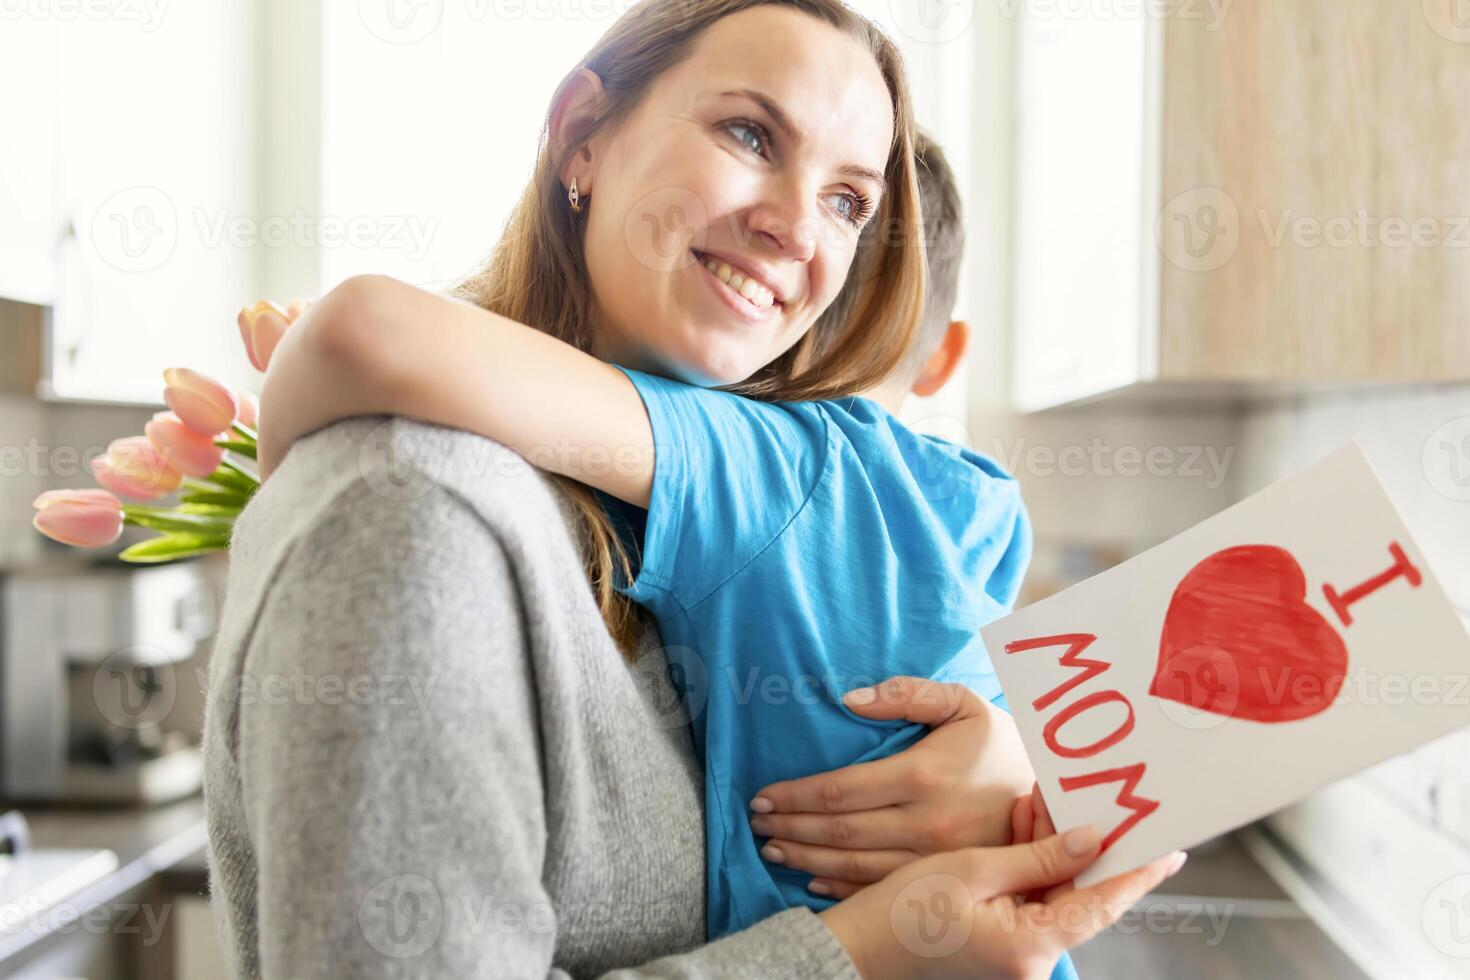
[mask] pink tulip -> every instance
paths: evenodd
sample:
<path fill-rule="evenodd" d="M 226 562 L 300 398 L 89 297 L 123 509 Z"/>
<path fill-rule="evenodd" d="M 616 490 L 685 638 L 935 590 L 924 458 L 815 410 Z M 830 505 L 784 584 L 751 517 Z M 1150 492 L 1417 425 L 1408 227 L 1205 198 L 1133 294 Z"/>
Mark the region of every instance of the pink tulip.
<path fill-rule="evenodd" d="M 203 478 L 212 474 L 219 467 L 225 451 L 216 445 L 210 436 L 202 436 L 183 424 L 174 412 L 158 412 L 145 427 L 146 438 L 167 463 L 184 475 Z"/>
<path fill-rule="evenodd" d="M 296 300 L 289 311 L 268 300 L 261 300 L 252 306 L 242 308 L 237 317 L 237 324 L 248 356 L 256 370 L 265 371 L 274 352 L 289 325 L 301 312 Z"/>
<path fill-rule="evenodd" d="M 123 530 L 124 522 L 120 501 L 105 490 L 84 489 L 80 490 L 56 490 L 44 492 L 35 499 L 34 504 L 38 512 L 33 519 L 33 526 L 43 534 L 61 543 L 73 546 L 92 548 L 105 546 L 117 540 Z"/>
<path fill-rule="evenodd" d="M 145 487 L 166 492 L 176 489 L 181 481 L 181 474 L 171 466 L 170 460 L 166 457 L 144 436 L 134 436 L 115 440 L 109 445 L 106 460 L 107 468 L 117 475 L 139 483 Z"/>
<path fill-rule="evenodd" d="M 106 457 L 95 457 L 90 464 L 94 476 L 101 485 L 116 495 L 142 501 L 151 501 L 165 495 L 166 491 L 155 487 L 149 487 L 139 482 L 117 474 L 109 466 Z"/>
<path fill-rule="evenodd" d="M 237 420 L 242 424 L 252 429 L 258 428 L 259 407 L 258 398 L 248 391 L 241 390 L 236 392 L 237 404 Z"/>
<path fill-rule="evenodd" d="M 235 397 L 229 388 L 209 377 L 189 369 L 176 367 L 164 370 L 165 389 L 164 396 L 166 402 L 184 424 L 200 435 L 211 437 L 228 429 L 237 412 Z"/>

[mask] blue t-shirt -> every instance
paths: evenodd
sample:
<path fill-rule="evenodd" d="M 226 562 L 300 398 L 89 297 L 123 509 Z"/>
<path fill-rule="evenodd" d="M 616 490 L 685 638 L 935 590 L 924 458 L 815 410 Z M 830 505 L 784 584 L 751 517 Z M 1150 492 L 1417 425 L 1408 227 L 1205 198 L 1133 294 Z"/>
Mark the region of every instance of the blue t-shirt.
<path fill-rule="evenodd" d="M 834 903 L 805 889 L 811 876 L 763 861 L 749 823 L 748 802 L 762 786 L 894 754 L 918 741 L 928 730 L 923 724 L 863 719 L 841 704 L 841 694 L 901 674 L 964 683 L 988 701 L 1005 702 L 978 630 L 1011 609 L 1031 554 L 1031 530 L 1016 482 L 990 458 L 945 441 L 914 433 L 872 401 L 861 398 L 799 403 L 767 403 L 625 369 L 648 410 L 657 456 L 648 512 L 607 501 L 627 525 L 635 546 L 635 577 L 621 588 L 658 620 L 675 685 L 684 698 L 706 774 L 709 939 L 737 931 L 796 904 L 821 909 Z"/>

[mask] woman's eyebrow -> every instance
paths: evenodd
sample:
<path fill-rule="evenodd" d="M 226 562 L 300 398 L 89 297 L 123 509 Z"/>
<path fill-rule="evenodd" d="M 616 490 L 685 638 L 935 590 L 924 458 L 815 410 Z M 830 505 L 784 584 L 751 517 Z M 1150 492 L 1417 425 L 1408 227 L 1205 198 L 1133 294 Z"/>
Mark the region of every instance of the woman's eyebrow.
<path fill-rule="evenodd" d="M 794 142 L 803 142 L 808 134 L 795 124 L 775 100 L 765 93 L 755 89 L 740 89 L 723 92 L 722 95 L 744 97 L 758 104 L 772 119 L 775 125 L 780 129 Z M 877 184 L 880 192 L 886 191 L 887 181 L 885 176 L 881 171 L 855 164 L 844 164 L 837 169 L 839 173 L 869 180 Z"/>

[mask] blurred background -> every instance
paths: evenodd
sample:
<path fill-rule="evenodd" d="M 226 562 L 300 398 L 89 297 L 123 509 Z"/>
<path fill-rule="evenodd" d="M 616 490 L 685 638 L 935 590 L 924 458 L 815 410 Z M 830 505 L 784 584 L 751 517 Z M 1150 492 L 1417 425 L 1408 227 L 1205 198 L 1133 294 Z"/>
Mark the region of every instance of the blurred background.
<path fill-rule="evenodd" d="M 316 297 L 350 274 L 378 271 L 430 287 L 449 286 L 488 252 L 528 174 L 552 88 L 632 0 L 0 0 L 0 798 L 24 817 L 0 830 L 0 976 L 220 976 L 218 945 L 206 904 L 197 742 L 203 672 L 224 578 L 213 558 L 146 570 L 55 549 L 30 528 L 32 498 L 44 489 L 91 485 L 87 463 L 160 409 L 161 369 L 179 363 L 258 391 L 233 323 L 237 309 L 258 298 Z M 941 142 L 961 179 L 968 245 L 957 313 L 975 331 L 967 372 L 940 395 L 907 406 L 914 424 L 995 456 L 1022 480 L 1038 538 L 1024 603 L 1057 591 L 1179 532 L 1353 438 L 1361 443 L 1450 598 L 1470 617 L 1470 0 L 860 0 L 906 52 L 921 124 Z M 1317 977 L 1470 975 L 1470 735 L 1460 734 L 1343 782 L 1256 826 L 1202 848 L 1162 893 L 1076 956 L 1083 976 Z"/>

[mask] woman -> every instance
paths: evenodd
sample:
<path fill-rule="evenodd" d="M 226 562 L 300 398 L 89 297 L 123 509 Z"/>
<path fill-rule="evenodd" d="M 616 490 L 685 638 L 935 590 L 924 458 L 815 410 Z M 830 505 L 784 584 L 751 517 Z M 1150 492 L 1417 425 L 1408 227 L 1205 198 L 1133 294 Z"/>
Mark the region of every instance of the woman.
<path fill-rule="evenodd" d="M 625 362 L 653 349 L 674 355 L 652 367 L 715 380 L 755 376 L 748 389 L 769 397 L 802 398 L 881 377 L 905 348 L 921 292 L 906 97 L 896 55 L 882 38 L 838 4 L 812 3 L 647 3 L 614 29 L 559 94 L 549 122 L 553 151 L 544 157 L 494 264 L 473 294 L 482 306 Z M 520 807 L 538 803 L 545 809 L 531 814 L 477 796 L 468 813 L 503 818 L 495 833 L 466 845 L 474 859 L 452 868 L 414 848 L 411 863 L 424 870 L 381 878 L 364 892 L 362 843 L 373 835 L 349 834 L 345 857 L 317 846 L 281 853 L 249 831 L 251 805 L 267 799 L 286 809 L 295 789 L 311 798 L 322 772 L 342 772 L 333 762 L 345 749 L 359 780 L 312 804 L 318 819 L 326 809 L 343 820 L 361 816 L 357 802 L 382 768 L 402 769 L 401 730 L 366 727 L 349 712 L 333 712 L 324 728 L 319 712 L 262 713 L 249 704 L 217 706 L 217 806 L 212 820 L 222 892 L 232 901 L 226 927 L 238 936 L 241 968 L 301 970 L 301 958 L 317 947 L 360 966 L 361 945 L 323 940 L 334 919 L 313 927 L 284 911 L 305 887 L 328 885 L 322 899 L 339 904 L 361 894 L 356 918 L 369 947 L 384 952 L 368 933 L 398 934 L 384 919 L 403 913 L 414 924 L 425 907 L 453 898 L 508 891 L 519 900 L 530 894 L 573 928 L 542 930 L 535 942 L 486 946 L 464 941 L 476 934 L 448 912 L 430 919 L 456 922 L 449 941 L 434 941 L 406 958 L 434 955 L 463 969 L 466 948 L 540 974 L 552 963 L 585 970 L 637 961 L 638 946 L 588 943 L 578 931 L 577 892 L 598 879 L 599 865 L 584 853 L 572 865 L 581 877 L 568 880 L 555 866 L 566 853 L 585 851 L 592 841 L 575 819 L 589 795 L 616 807 L 621 784 L 668 786 L 669 771 L 623 771 L 619 782 L 590 780 L 584 756 L 606 746 L 610 725 L 606 705 L 589 707 L 602 727 L 600 747 L 580 735 L 548 744 L 547 733 L 568 724 L 566 703 L 550 713 L 536 695 L 561 681 L 615 703 L 620 682 L 611 674 L 588 686 L 585 663 L 566 664 L 567 640 L 535 643 L 548 624 L 506 599 L 545 596 L 549 584 L 565 586 L 567 544 L 529 540 L 529 514 L 506 520 L 507 495 L 535 496 L 529 485 L 497 486 L 494 504 L 483 497 L 487 484 L 453 468 L 438 479 L 470 501 L 484 531 L 493 532 L 492 547 L 413 565 L 411 580 L 391 592 L 394 610 L 385 623 L 415 618 L 411 597 L 425 603 L 454 590 L 446 571 L 458 569 L 478 585 L 498 582 L 516 586 L 492 593 L 486 604 L 517 626 L 518 643 L 501 645 L 497 670 L 522 679 L 515 711 L 488 720 L 492 754 L 474 757 L 478 778 L 448 779 L 442 745 L 404 773 L 421 793 L 464 797 L 542 769 L 540 784 L 521 785 Z M 867 975 L 918 975 L 934 965 L 953 975 L 1046 970 L 1061 949 L 1106 923 L 1109 913 L 1086 916 L 1059 929 L 1038 917 L 1059 912 L 1085 913 L 1089 902 L 1130 897 L 1164 873 L 1158 866 L 1087 893 L 1063 893 L 1053 905 L 1031 904 L 1015 928 L 1016 906 L 1006 895 L 1062 883 L 1096 855 L 1097 838 L 1071 834 L 1027 848 L 986 851 L 967 849 L 915 861 L 813 921 L 809 910 L 793 908 L 702 952 L 687 953 L 678 969 L 838 976 L 855 965 Z M 717 220 L 737 214 L 749 223 L 723 232 L 757 234 L 802 274 L 779 292 L 784 315 L 766 337 L 757 329 L 720 334 L 691 330 L 650 343 L 647 331 L 685 329 L 664 263 L 684 260 L 687 248 L 663 249 L 666 228 L 615 219 L 640 214 L 640 201 L 666 184 L 684 161 L 671 134 L 702 113 L 724 116 L 721 99 L 755 104 L 744 109 L 778 127 L 788 112 L 815 138 L 800 142 L 801 158 L 782 162 L 779 179 L 709 181 L 712 168 L 675 179 L 701 189 L 694 200 L 721 205 L 709 217 L 709 237 L 718 238 Z M 802 224 L 812 199 L 845 194 L 827 183 L 839 163 L 849 184 L 883 190 L 880 216 L 910 233 L 863 253 L 856 236 L 825 236 Z M 332 581 L 299 571 L 275 606 L 265 600 L 261 615 L 281 617 L 296 648 L 282 662 L 279 647 L 225 657 L 226 681 L 271 673 L 315 649 L 301 644 L 323 624 L 294 620 L 289 603 L 304 589 L 331 589 Z M 580 239 L 559 208 L 563 171 L 591 162 L 594 149 L 601 220 Z M 592 546 L 594 583 L 607 583 L 611 537 L 599 510 L 583 505 L 579 515 Z M 374 805 L 372 820 L 389 827 L 457 829 L 463 814 L 433 818 Z M 433 642 L 418 672 L 454 665 L 457 677 L 475 678 L 488 661 L 458 659 Z M 892 104 L 895 118 L 884 122 L 895 134 L 884 162 L 867 120 L 872 106 Z M 629 636 L 633 622 L 626 608 L 605 588 L 599 598 L 602 615 L 613 630 Z M 899 922 L 914 907 L 939 914 L 940 936 L 921 922 L 907 935 Z M 336 546 L 338 559 L 360 577 L 374 566 L 374 556 Z M 651 950 L 668 952 L 688 944 L 666 934 L 677 913 L 660 918 Z M 619 897 L 640 894 L 649 860 L 631 862 Z M 688 881 L 665 880 L 663 886 L 679 910 L 688 906 Z M 284 808 L 258 812 L 255 827 L 290 824 Z M 435 527 L 463 525 L 470 514 L 454 510 L 436 515 Z M 380 504 L 359 498 L 343 521 L 360 519 Z M 331 550 L 335 540 L 307 523 L 305 537 Z M 562 614 L 581 623 L 589 607 L 585 595 Z M 484 567 L 478 560 L 498 549 L 513 562 Z M 304 786 L 278 771 L 282 763 L 310 775 Z M 854 40 L 864 45 L 870 64 L 852 64 Z M 834 73 L 857 92 L 839 96 L 830 83 Z M 351 619 L 334 627 L 328 637 L 361 628 Z M 325 497 L 341 511 L 352 490 Z M 914 851 L 924 851 L 925 829 L 916 827 Z M 566 787 L 581 769 L 582 795 Z M 673 826 L 659 826 L 656 833 L 678 842 Z M 832 105 L 810 105 L 822 92 L 832 97 Z M 473 715 L 473 697 L 454 704 Z M 529 847 L 501 854 L 513 839 Z M 437 622 L 424 627 L 430 641 L 442 626 Z M 313 383 L 330 387 L 331 377 L 314 374 Z M 330 734 L 323 757 L 321 740 L 304 734 Z M 402 520 L 402 507 L 382 521 Z M 230 871 L 229 851 L 242 858 Z"/>

